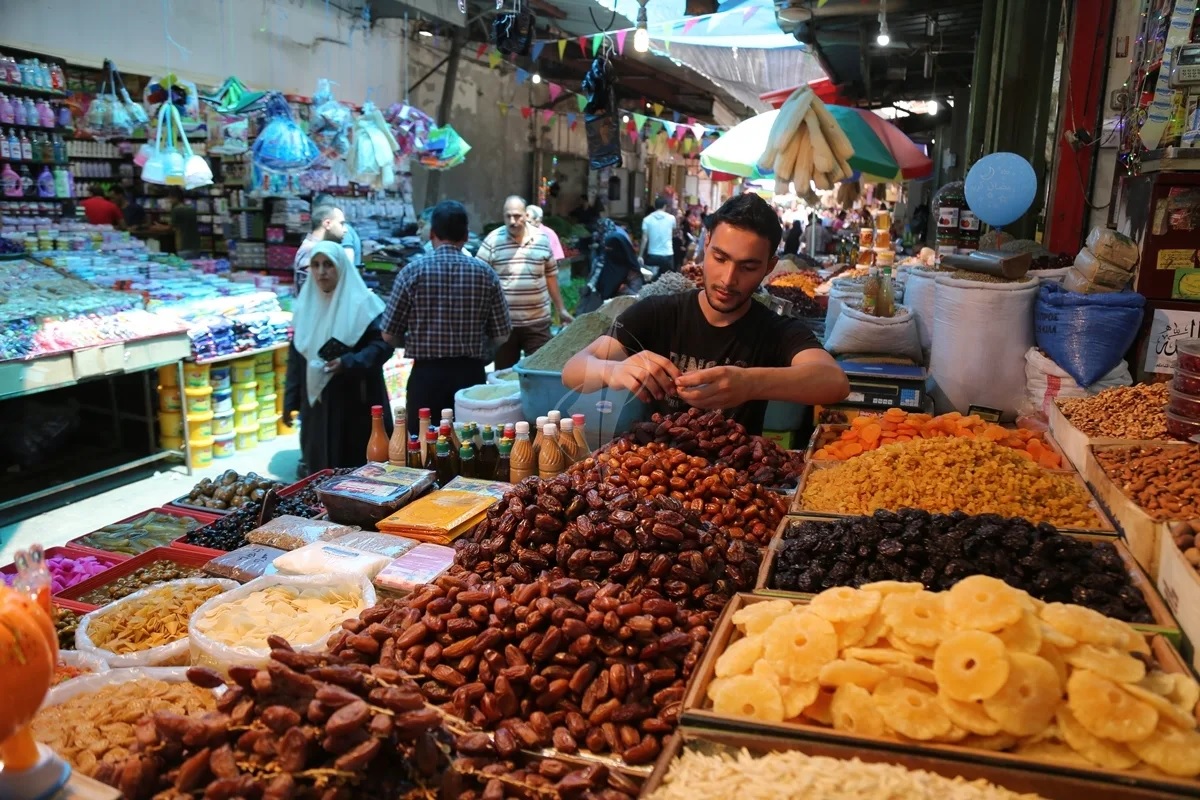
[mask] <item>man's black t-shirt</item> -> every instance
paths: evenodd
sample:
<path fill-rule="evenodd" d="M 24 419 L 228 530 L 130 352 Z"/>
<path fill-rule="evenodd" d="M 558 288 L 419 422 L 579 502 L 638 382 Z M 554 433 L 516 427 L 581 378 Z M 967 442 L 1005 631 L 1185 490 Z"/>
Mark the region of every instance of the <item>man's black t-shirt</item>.
<path fill-rule="evenodd" d="M 774 368 L 789 366 L 793 357 L 803 350 L 821 347 L 812 333 L 800 322 L 777 315 L 757 301 L 751 301 L 749 311 L 732 325 L 721 327 L 710 325 L 701 310 L 698 290 L 682 294 L 652 297 L 642 300 L 622 313 L 614 325 L 612 334 L 630 355 L 646 350 L 668 357 L 683 373 L 725 365 Z M 755 435 L 762 432 L 767 400 L 755 400 L 725 411 Z M 652 404 L 653 410 L 663 413 L 673 413 L 687 409 L 689 405 L 675 395 Z"/>

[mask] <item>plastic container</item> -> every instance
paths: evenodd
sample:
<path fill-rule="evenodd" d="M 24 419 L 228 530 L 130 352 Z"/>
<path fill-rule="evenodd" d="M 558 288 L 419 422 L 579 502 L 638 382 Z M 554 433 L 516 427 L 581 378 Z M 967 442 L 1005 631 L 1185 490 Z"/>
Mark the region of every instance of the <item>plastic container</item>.
<path fill-rule="evenodd" d="M 589 446 L 593 451 L 616 436 L 629 431 L 634 424 L 646 416 L 646 405 L 630 392 L 606 388 L 595 392 L 581 394 L 563 387 L 561 372 L 525 369 L 519 362 L 515 368 L 519 378 L 522 410 L 526 419 L 534 419 L 550 410 L 557 409 L 565 416 L 582 413 L 585 417 L 585 430 Z"/>
<path fill-rule="evenodd" d="M 265 352 L 257 353 L 254 357 L 256 372 L 260 373 L 272 371 L 274 367 L 274 357 L 275 351 L 267 351 Z"/>
<path fill-rule="evenodd" d="M 248 382 L 234 382 L 232 385 L 232 401 L 234 406 L 240 408 L 247 405 L 256 403 L 256 392 L 257 384 L 253 379 Z"/>
<path fill-rule="evenodd" d="M 125 556 L 108 570 L 68 588 L 61 593 L 61 599 L 78 603 L 78 598 L 98 589 L 102 588 L 130 575 L 139 569 L 157 562 L 166 561 L 184 567 L 201 567 L 206 563 L 206 557 L 202 554 L 184 551 L 171 547 L 152 548 L 132 557 Z M 107 556 L 120 558 L 120 554 L 104 553 Z"/>
<path fill-rule="evenodd" d="M 1200 373 L 1200 339 L 1190 339 L 1177 343 L 1177 367 L 1192 373 Z"/>
<path fill-rule="evenodd" d="M 275 393 L 275 373 L 273 372 L 259 374 L 257 382 L 256 394 L 260 398 Z"/>
<path fill-rule="evenodd" d="M 160 436 L 170 438 L 178 438 L 183 436 L 183 415 L 179 412 L 167 412 L 163 411 L 158 413 L 158 421 Z"/>
<path fill-rule="evenodd" d="M 213 387 L 215 391 L 228 390 L 231 384 L 231 368 L 227 365 L 220 365 L 210 367 L 209 384 Z"/>
<path fill-rule="evenodd" d="M 230 365 L 231 371 L 231 379 L 233 384 L 251 383 L 255 381 L 255 360 L 252 358 L 234 360 Z"/>
<path fill-rule="evenodd" d="M 210 411 L 202 414 L 189 414 L 187 417 L 189 438 L 193 440 L 211 438 L 213 435 L 213 425 L 214 413 Z"/>
<path fill-rule="evenodd" d="M 273 351 L 273 363 L 277 371 L 283 371 L 285 369 L 288 362 L 288 347 L 279 347 Z"/>
<path fill-rule="evenodd" d="M 205 438 L 193 438 L 189 439 L 189 466 L 195 469 L 204 468 L 211 465 L 213 458 L 213 449 L 214 439 L 210 436 Z"/>
<path fill-rule="evenodd" d="M 159 387 L 169 387 L 178 388 L 178 370 L 175 364 L 160 366 L 157 371 Z"/>
<path fill-rule="evenodd" d="M 234 413 L 232 409 L 226 412 L 218 412 L 213 415 L 212 428 L 214 436 L 222 436 L 234 433 Z"/>
<path fill-rule="evenodd" d="M 186 388 L 209 387 L 210 369 L 209 364 L 199 364 L 192 362 L 185 362 L 184 367 L 184 379 Z"/>
<path fill-rule="evenodd" d="M 279 413 L 276 409 L 276 405 L 277 395 L 272 394 L 259 398 L 258 409 L 258 419 L 274 418 Z"/>
<path fill-rule="evenodd" d="M 186 409 L 188 414 L 200 414 L 212 411 L 212 398 L 213 390 L 207 384 L 201 387 L 186 387 L 184 391 L 186 399 Z"/>
<path fill-rule="evenodd" d="M 129 559 L 127 555 L 71 546 L 47 547 L 44 551 L 46 559 L 59 556 L 76 559 L 86 556 L 93 557 L 108 569 Z M 13 576 L 17 575 L 17 568 L 14 562 L 0 567 L 0 575 Z M 102 572 L 62 590 L 62 592 L 66 592 L 80 584 L 100 577 L 106 573 Z"/>
<path fill-rule="evenodd" d="M 257 445 L 259 440 L 258 435 L 259 428 L 257 423 L 249 426 L 239 426 L 235 428 L 236 439 L 235 440 L 236 449 L 240 451 L 254 449 Z"/>
<path fill-rule="evenodd" d="M 1182 392 L 1172 387 L 1169 391 L 1168 411 L 1190 420 L 1200 421 L 1200 395 L 1195 395 Z"/>
<path fill-rule="evenodd" d="M 213 458 L 220 459 L 232 457 L 237 451 L 235 442 L 236 434 L 232 432 L 213 436 Z"/>
<path fill-rule="evenodd" d="M 1178 439 L 1200 443 L 1200 420 L 1189 419 L 1169 411 L 1165 412 L 1167 429 L 1170 434 Z"/>
<path fill-rule="evenodd" d="M 1200 373 L 1191 372 L 1177 367 L 1172 384 L 1173 388 L 1181 392 L 1194 395 L 1200 395 Z"/>
<path fill-rule="evenodd" d="M 258 376 L 257 380 L 263 380 L 265 375 L 273 375 L 275 371 L 275 365 L 271 360 L 265 363 L 259 362 L 256 363 L 256 375 Z"/>
<path fill-rule="evenodd" d="M 164 450 L 182 451 L 184 446 L 182 437 L 170 436 L 160 436 L 159 441 L 160 448 Z"/>
<path fill-rule="evenodd" d="M 277 424 L 278 418 L 273 415 L 267 419 L 260 419 L 258 423 L 257 435 L 259 442 L 275 440 L 277 434 Z"/>
<path fill-rule="evenodd" d="M 180 392 L 177 386 L 161 386 L 158 388 L 159 400 L 159 410 L 167 412 L 180 412 L 182 409 L 182 400 Z"/>
<path fill-rule="evenodd" d="M 224 389 L 214 389 L 213 398 L 213 411 L 217 413 L 221 413 L 233 410 L 232 393 L 230 388 Z"/>
<path fill-rule="evenodd" d="M 245 428 L 252 427 L 257 425 L 258 406 L 256 402 L 236 407 L 234 413 L 234 424 L 235 428 Z"/>

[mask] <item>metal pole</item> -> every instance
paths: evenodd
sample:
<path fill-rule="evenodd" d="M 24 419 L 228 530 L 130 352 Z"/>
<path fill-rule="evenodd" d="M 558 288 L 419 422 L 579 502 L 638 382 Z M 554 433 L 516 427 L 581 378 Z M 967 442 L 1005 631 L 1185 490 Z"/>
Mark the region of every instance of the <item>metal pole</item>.
<path fill-rule="evenodd" d="M 439 126 L 448 124 L 452 107 L 455 84 L 462 51 L 466 35 L 465 30 L 455 29 L 450 41 L 450 50 L 446 62 L 446 72 L 437 115 L 437 122 Z M 432 171 L 429 175 L 426 186 L 425 199 L 425 206 L 434 205 L 440 198 L 441 171 Z"/>

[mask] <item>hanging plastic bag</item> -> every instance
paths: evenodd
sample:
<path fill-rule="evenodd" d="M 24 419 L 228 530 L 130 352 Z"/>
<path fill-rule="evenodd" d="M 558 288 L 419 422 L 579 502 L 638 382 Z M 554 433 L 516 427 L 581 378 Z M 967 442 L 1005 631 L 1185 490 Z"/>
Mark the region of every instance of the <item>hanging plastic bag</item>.
<path fill-rule="evenodd" d="M 450 169 L 463 163 L 471 147 L 450 125 L 435 128 L 431 131 L 425 146 L 418 152 L 420 163 L 428 168 L 440 170 Z"/>
<path fill-rule="evenodd" d="M 181 78 L 173 73 L 168 73 L 160 77 L 152 79 L 148 82 L 143 93 L 143 101 L 149 109 L 156 110 L 162 104 L 169 104 L 175 107 L 183 120 L 190 122 L 198 122 L 200 118 L 199 93 L 194 82 Z"/>
<path fill-rule="evenodd" d="M 192 190 L 213 184 L 213 174 L 210 166 L 205 158 L 194 153 L 188 140 L 184 137 L 183 141 L 184 155 L 184 185 L 186 189 Z"/>
<path fill-rule="evenodd" d="M 398 146 L 396 153 L 397 158 L 408 157 L 425 148 L 431 132 L 436 126 L 435 121 L 421 110 L 405 103 L 396 103 L 389 107 L 384 115 Z"/>
<path fill-rule="evenodd" d="M 1127 291 L 1098 294 L 1080 294 L 1053 283 L 1041 285 L 1037 301 L 1035 320 L 1036 344 L 1080 385 L 1087 386 L 1099 380 L 1119 363 L 1136 337 L 1141 322 L 1145 298 L 1136 292 Z"/>
<path fill-rule="evenodd" d="M 104 77 L 100 90 L 89 107 L 84 123 L 86 130 L 95 138 L 101 141 L 112 138 L 128 138 L 133 134 L 134 123 L 126 107 L 116 93 L 116 71 L 112 61 L 104 60 Z"/>
<path fill-rule="evenodd" d="M 265 171 L 277 173 L 291 173 L 303 171 L 311 166 L 320 156 L 319 148 L 305 133 L 295 121 L 286 99 L 279 92 L 271 92 L 266 101 L 266 113 L 267 122 L 251 147 L 253 163 Z"/>
<path fill-rule="evenodd" d="M 353 117 L 350 108 L 334 99 L 330 80 L 323 78 L 318 80 L 317 87 L 312 99 L 312 111 L 309 121 L 309 134 L 327 157 L 344 157 L 350 149 L 350 132 L 353 125 Z"/>
<path fill-rule="evenodd" d="M 164 135 L 169 146 L 172 138 L 171 123 L 171 116 L 168 111 L 169 106 L 163 106 L 158 113 L 157 127 L 154 145 L 146 154 L 142 165 L 141 178 L 143 182 L 161 185 L 166 184 L 166 157 L 167 153 L 164 149 Z M 143 151 L 138 151 L 141 156 Z"/>
<path fill-rule="evenodd" d="M 622 157 L 615 94 L 616 72 L 607 58 L 596 58 L 583 80 L 582 87 L 588 99 L 585 121 L 590 167 L 596 170 L 622 165 Z"/>
<path fill-rule="evenodd" d="M 354 140 L 347 158 L 347 166 L 351 180 L 359 184 L 379 189 L 389 188 L 395 184 L 395 153 L 398 146 L 384 117 L 374 104 L 368 100 L 364 105 L 362 114 L 356 122 Z"/>

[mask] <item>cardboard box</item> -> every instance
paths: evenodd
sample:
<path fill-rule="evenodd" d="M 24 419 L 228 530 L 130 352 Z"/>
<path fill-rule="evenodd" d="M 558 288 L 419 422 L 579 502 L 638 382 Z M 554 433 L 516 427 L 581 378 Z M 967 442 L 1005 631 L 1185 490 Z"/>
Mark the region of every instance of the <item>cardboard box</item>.
<path fill-rule="evenodd" d="M 1176 545 L 1172 536 L 1167 531 L 1159 540 L 1160 553 L 1158 558 L 1159 572 L 1157 580 L 1157 587 L 1170 610 L 1174 614 L 1182 633 L 1183 643 L 1181 651 L 1190 661 L 1193 669 L 1200 671 L 1200 576 Z"/>
<path fill-rule="evenodd" d="M 1061 401 L 1056 400 L 1049 409 L 1048 416 L 1050 430 L 1062 450 L 1077 470 L 1090 480 L 1086 472 L 1089 447 L 1095 445 L 1160 445 L 1168 442 L 1153 440 L 1129 440 L 1106 437 L 1090 437 L 1071 424 L 1062 413 L 1060 406 Z"/>

